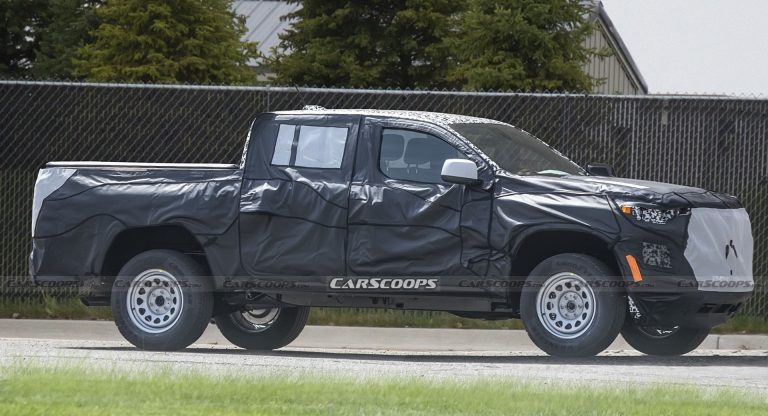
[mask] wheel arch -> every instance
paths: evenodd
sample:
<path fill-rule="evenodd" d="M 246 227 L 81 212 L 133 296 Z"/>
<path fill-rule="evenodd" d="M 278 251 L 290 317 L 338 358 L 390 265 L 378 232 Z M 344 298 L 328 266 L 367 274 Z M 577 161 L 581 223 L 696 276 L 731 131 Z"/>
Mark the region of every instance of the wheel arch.
<path fill-rule="evenodd" d="M 126 262 L 140 253 L 155 249 L 167 249 L 179 251 L 191 257 L 210 274 L 211 268 L 204 247 L 198 240 L 186 227 L 176 224 L 166 224 L 126 228 L 112 238 L 105 253 L 100 269 L 102 277 L 115 277 Z"/>
<path fill-rule="evenodd" d="M 617 276 L 622 276 L 622 269 L 613 249 L 616 241 L 605 235 L 590 229 L 579 227 L 563 227 L 561 228 L 539 228 L 530 230 L 521 236 L 519 243 L 515 245 L 511 253 L 511 276 L 525 277 L 542 261 L 557 254 L 576 253 L 590 255 L 601 260 L 615 272 Z"/>

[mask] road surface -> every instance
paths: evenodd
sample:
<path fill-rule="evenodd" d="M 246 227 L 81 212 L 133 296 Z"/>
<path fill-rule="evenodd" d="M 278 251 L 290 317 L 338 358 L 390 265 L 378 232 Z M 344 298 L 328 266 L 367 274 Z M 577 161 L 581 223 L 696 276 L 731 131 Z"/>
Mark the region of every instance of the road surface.
<path fill-rule="evenodd" d="M 600 356 L 583 359 L 560 359 L 546 356 L 533 346 L 522 331 L 325 327 L 309 326 L 291 346 L 272 352 L 250 352 L 236 348 L 224 340 L 212 325 L 198 342 L 184 351 L 171 353 L 140 351 L 123 340 L 111 322 L 83 321 L 0 320 L 0 366 L 25 364 L 50 366 L 78 365 L 130 371 L 148 369 L 163 369 L 201 371 L 219 374 L 261 376 L 278 375 L 341 376 L 357 378 L 407 377 L 460 380 L 471 378 L 521 380 L 541 382 L 604 384 L 613 386 L 651 384 L 693 384 L 706 387 L 727 387 L 768 392 L 768 336 L 712 336 L 703 344 L 703 348 L 683 357 L 661 358 L 641 355 L 619 340 Z"/>

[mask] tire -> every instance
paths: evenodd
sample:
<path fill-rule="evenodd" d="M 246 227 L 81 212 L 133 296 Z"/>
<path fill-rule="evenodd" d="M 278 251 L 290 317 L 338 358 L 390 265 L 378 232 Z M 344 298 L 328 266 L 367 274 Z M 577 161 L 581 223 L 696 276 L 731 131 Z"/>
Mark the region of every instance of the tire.
<path fill-rule="evenodd" d="M 203 268 L 188 256 L 174 250 L 150 250 L 142 253 L 129 260 L 120 271 L 113 285 L 111 299 L 112 314 L 118 329 L 125 339 L 137 347 L 145 350 L 172 351 L 183 349 L 195 342 L 203 333 L 212 315 L 213 301 L 210 279 L 206 277 Z"/>
<path fill-rule="evenodd" d="M 628 344 L 640 352 L 648 355 L 661 356 L 673 356 L 682 355 L 690 352 L 700 346 L 710 332 L 710 328 L 695 328 L 677 327 L 669 329 L 652 328 L 634 325 L 632 322 L 627 322 L 624 326 L 621 331 L 622 336 Z"/>
<path fill-rule="evenodd" d="M 608 347 L 617 337 L 625 320 L 626 310 L 626 298 L 623 292 L 613 288 L 598 288 L 595 282 L 610 280 L 613 274 L 610 268 L 596 258 L 580 254 L 561 254 L 549 258 L 538 264 L 530 274 L 521 293 L 521 317 L 530 339 L 541 349 L 549 355 L 561 357 L 583 357 L 596 355 Z"/>
<path fill-rule="evenodd" d="M 281 308 L 264 309 L 245 311 L 237 311 L 227 314 L 216 316 L 215 321 L 219 329 L 226 339 L 236 346 L 250 350 L 274 350 L 290 344 L 301 332 L 306 324 L 309 314 L 309 307 L 283 307 Z"/>

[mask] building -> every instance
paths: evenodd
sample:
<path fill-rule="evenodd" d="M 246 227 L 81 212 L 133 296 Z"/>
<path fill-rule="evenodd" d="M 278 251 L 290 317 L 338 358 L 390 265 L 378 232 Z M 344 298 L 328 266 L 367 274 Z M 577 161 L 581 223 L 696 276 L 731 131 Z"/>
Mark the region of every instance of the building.
<path fill-rule="evenodd" d="M 233 9 L 237 14 L 245 16 L 247 32 L 242 40 L 247 41 L 258 42 L 258 49 L 264 55 L 269 55 L 272 48 L 277 46 L 280 42 L 278 35 L 289 28 L 290 22 L 283 21 L 280 17 L 295 11 L 301 7 L 298 3 L 290 4 L 284 1 L 264 0 L 238 0 L 233 3 Z"/>
<path fill-rule="evenodd" d="M 607 48 L 612 52 L 611 56 L 603 58 L 596 57 L 584 67 L 586 72 L 603 81 L 592 90 L 595 94 L 615 94 L 640 95 L 648 93 L 648 88 L 638 68 L 606 12 L 602 3 L 598 1 L 594 5 L 590 18 L 595 24 L 596 30 L 585 42 L 586 46 L 597 49 Z M 279 44 L 279 34 L 288 29 L 290 22 L 281 20 L 281 17 L 300 8 L 300 4 L 274 0 L 241 0 L 235 2 L 233 6 L 235 12 L 246 17 L 247 31 L 243 40 L 258 42 L 258 48 L 262 54 L 269 55 L 271 50 Z"/>
<path fill-rule="evenodd" d="M 599 94 L 622 95 L 643 95 L 648 93 L 648 87 L 642 75 L 623 41 L 608 15 L 602 3 L 598 1 L 594 6 L 593 11 L 590 16 L 591 21 L 595 24 L 596 29 L 590 37 L 586 40 L 585 45 L 591 48 L 599 49 L 607 48 L 612 52 L 611 56 L 603 58 L 595 57 L 583 67 L 586 72 L 597 79 L 601 79 L 602 83 L 593 89 L 593 93 Z"/>

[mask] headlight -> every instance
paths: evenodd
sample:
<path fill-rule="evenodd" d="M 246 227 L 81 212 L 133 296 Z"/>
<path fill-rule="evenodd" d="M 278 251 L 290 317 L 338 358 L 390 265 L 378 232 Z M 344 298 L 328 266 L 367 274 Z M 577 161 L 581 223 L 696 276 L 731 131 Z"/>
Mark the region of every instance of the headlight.
<path fill-rule="evenodd" d="M 622 204 L 619 208 L 623 214 L 632 216 L 636 221 L 662 225 L 667 223 L 674 218 L 680 215 L 685 215 L 690 211 L 684 208 L 666 209 L 636 205 Z"/>

